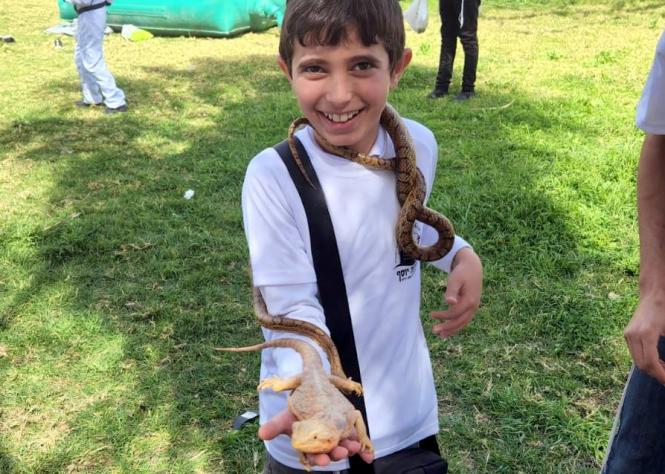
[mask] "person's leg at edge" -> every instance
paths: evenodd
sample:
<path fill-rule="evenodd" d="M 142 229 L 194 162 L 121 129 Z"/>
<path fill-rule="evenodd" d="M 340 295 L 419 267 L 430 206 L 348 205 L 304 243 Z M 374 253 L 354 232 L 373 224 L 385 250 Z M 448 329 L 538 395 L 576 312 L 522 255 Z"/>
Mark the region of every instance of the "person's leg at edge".
<path fill-rule="evenodd" d="M 662 474 L 665 470 L 665 437 L 663 433 L 665 426 L 665 386 L 661 385 L 657 380 L 643 373 L 638 368 L 633 367 L 626 385 L 621 404 L 617 413 L 604 464 L 602 468 L 602 474 L 627 474 L 631 473 L 648 474 Z M 665 357 L 665 338 L 660 337 L 659 350 L 661 359 Z"/>
<path fill-rule="evenodd" d="M 115 109 L 126 105 L 124 92 L 117 86 L 114 78 L 108 69 L 104 59 L 103 50 L 104 32 L 106 25 L 107 12 L 105 7 L 83 13 L 79 17 L 79 27 L 81 27 L 80 22 L 82 17 L 86 16 L 84 24 L 88 27 L 80 34 L 85 34 L 87 39 L 86 43 L 87 47 L 81 51 L 82 65 L 94 79 L 98 85 L 104 98 L 104 102 L 108 108 Z"/>
<path fill-rule="evenodd" d="M 467 99 L 475 95 L 475 85 L 479 51 L 477 34 L 477 30 L 479 7 L 480 2 L 477 0 L 464 0 L 464 22 L 460 30 L 459 38 L 465 54 L 461 92 L 456 98 L 462 99 Z"/>
<path fill-rule="evenodd" d="M 452 78 L 453 68 L 457 45 L 457 38 L 459 31 L 459 24 L 458 17 L 460 12 L 461 0 L 439 0 L 439 11 L 442 23 L 440 32 L 441 40 L 441 44 L 439 64 L 434 88 L 430 95 L 431 98 L 437 98 L 447 94 Z"/>
<path fill-rule="evenodd" d="M 86 21 L 84 15 L 78 22 L 74 55 L 74 60 L 79 76 L 82 94 L 82 100 L 76 104 L 83 106 L 101 104 L 103 100 L 100 89 L 93 76 L 85 68 L 83 62 L 83 52 L 90 47 L 86 42 L 91 37 L 86 33 L 90 28 Z"/>

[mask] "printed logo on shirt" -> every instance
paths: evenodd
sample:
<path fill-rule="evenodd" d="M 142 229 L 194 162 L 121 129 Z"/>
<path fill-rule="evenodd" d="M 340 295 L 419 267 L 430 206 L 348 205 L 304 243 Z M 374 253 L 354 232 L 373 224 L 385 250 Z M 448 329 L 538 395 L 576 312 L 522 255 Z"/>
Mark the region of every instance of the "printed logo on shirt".
<path fill-rule="evenodd" d="M 415 274 L 417 265 L 416 264 L 416 259 L 405 255 L 398 249 L 397 250 L 395 260 L 396 264 L 394 268 L 396 276 L 399 282 L 402 282 L 411 279 Z M 414 228 L 414 241 L 419 244 L 420 241 L 420 228 L 416 225 Z"/>
<path fill-rule="evenodd" d="M 396 272 L 399 283 L 410 279 L 415 275 L 416 265 L 416 261 L 414 258 L 406 256 L 399 252 L 399 263 L 394 267 Z"/>

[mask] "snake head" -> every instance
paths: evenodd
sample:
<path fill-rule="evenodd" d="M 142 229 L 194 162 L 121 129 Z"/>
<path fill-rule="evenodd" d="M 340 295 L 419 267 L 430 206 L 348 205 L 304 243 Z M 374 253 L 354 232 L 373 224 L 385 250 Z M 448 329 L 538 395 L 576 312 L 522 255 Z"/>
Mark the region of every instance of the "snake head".
<path fill-rule="evenodd" d="M 292 426 L 291 443 L 293 448 L 304 453 L 327 453 L 337 446 L 340 440 L 338 431 L 334 425 L 320 420 L 310 420 L 295 421 Z"/>

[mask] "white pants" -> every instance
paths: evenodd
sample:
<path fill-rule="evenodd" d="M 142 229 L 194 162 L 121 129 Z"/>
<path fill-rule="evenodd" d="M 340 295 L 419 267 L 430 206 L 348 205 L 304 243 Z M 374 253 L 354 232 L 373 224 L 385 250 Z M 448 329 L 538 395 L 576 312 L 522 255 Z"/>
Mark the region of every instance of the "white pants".
<path fill-rule="evenodd" d="M 76 35 L 75 62 L 79 73 L 83 97 L 83 101 L 90 104 L 104 103 L 112 109 L 126 104 L 125 96 L 122 90 L 116 86 L 115 80 L 108 69 L 103 56 L 104 31 L 106 27 L 107 10 L 105 7 L 85 12 L 79 15 Z"/>

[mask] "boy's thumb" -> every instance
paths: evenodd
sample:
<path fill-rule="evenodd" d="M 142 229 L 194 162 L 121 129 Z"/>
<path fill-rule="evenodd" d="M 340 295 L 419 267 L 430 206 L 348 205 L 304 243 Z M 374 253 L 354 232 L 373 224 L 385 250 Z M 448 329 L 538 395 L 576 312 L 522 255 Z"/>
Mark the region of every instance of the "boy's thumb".
<path fill-rule="evenodd" d="M 447 304 L 456 304 L 459 300 L 461 285 L 453 281 L 449 281 L 446 290 L 444 297 Z"/>

